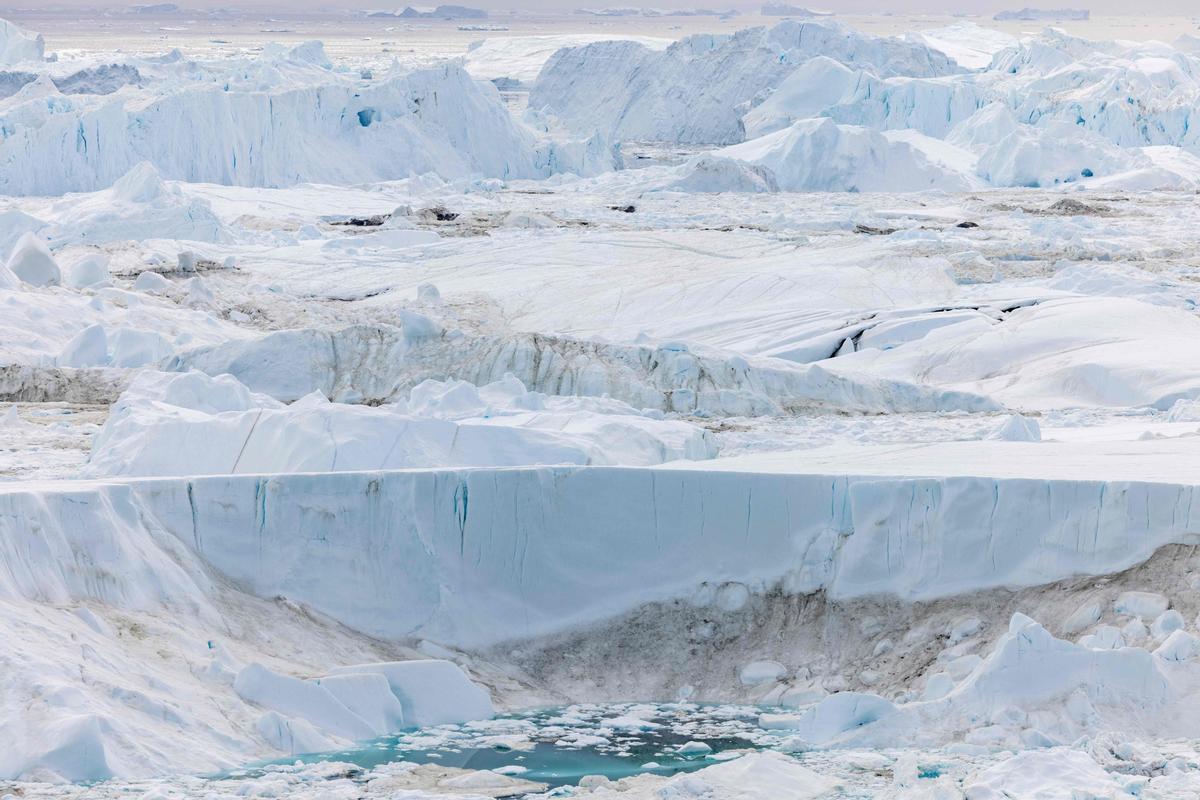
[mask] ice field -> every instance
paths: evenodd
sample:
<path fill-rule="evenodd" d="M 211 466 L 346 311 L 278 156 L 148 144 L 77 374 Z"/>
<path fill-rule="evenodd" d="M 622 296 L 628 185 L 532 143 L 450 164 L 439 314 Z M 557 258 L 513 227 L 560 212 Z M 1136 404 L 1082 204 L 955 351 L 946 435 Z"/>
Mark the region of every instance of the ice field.
<path fill-rule="evenodd" d="M 451 798 L 1159 800 L 1200 797 L 1200 349 L 1200 30 L 1194 20 L 1047 18 L 1041 10 L 989 17 L 660 14 L 608 8 L 555 18 L 494 12 L 486 18 L 354 13 L 274 16 L 152 7 L 137 13 L 16 12 L 0 25 L 0 737 L 0 799 Z"/>

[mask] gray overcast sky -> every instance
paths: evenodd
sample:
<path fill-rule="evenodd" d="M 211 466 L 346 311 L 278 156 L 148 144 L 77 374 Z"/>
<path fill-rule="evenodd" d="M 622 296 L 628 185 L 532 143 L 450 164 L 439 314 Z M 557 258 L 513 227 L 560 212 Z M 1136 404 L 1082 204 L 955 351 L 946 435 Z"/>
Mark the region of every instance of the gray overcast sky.
<path fill-rule="evenodd" d="M 990 14 L 1002 9 L 1028 6 L 1042 8 L 1088 8 L 1095 14 L 1132 14 L 1128 0 L 1014 0 L 1010 3 L 1003 0 L 815 0 L 809 4 L 801 0 L 782 0 L 797 5 L 856 13 L 889 11 L 904 12 L 943 12 L 959 11 Z M 418 0 L 414 5 L 430 6 L 443 2 L 493 9 L 517 8 L 539 10 L 626 6 L 664 8 L 737 8 L 745 11 L 762 6 L 760 0 Z M 310 8 L 382 9 L 401 8 L 408 4 L 401 0 L 231 0 L 171 0 L 183 8 L 261 8 L 272 7 L 291 10 Z M 115 8 L 152 3 L 160 0 L 41 0 L 0 0 L 0 7 L 29 8 L 57 6 L 99 8 Z M 1150 0 L 1137 5 L 1137 15 L 1200 15 L 1200 8 L 1194 0 Z"/>

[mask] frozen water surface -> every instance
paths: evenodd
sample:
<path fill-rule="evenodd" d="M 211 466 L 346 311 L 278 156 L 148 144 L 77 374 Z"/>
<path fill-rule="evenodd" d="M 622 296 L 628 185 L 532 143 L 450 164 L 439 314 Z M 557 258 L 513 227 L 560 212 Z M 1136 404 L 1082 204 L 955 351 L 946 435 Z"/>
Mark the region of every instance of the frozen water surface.
<path fill-rule="evenodd" d="M 692 771 L 760 749 L 775 749 L 786 744 L 786 736 L 761 729 L 756 722 L 763 710 L 755 707 L 678 704 L 618 704 L 562 706 L 497 716 L 494 720 L 425 729 L 383 737 L 352 750 L 300 755 L 300 763 L 346 762 L 368 769 L 399 761 L 496 772 L 552 786 L 575 785 L 585 776 L 600 775 L 614 780 L 643 773 L 665 776 Z M 232 776 L 262 774 L 252 770 Z"/>

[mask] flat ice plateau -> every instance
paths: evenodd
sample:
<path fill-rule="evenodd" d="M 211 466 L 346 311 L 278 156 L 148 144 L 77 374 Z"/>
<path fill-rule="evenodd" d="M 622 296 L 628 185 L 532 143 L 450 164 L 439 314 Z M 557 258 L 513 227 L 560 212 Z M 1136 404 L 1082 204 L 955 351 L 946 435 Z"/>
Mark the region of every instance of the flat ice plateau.
<path fill-rule="evenodd" d="M 949 19 L 888 33 L 821 15 L 784 18 L 646 17 L 645 30 L 582 21 L 629 16 L 614 9 L 543 26 L 514 15 L 476 26 L 361 16 L 343 24 L 389 37 L 381 49 L 305 40 L 269 21 L 231 10 L 203 19 L 149 5 L 84 33 L 0 21 L 0 747 L 0 798 L 235 798 L 627 797 L 631 800 L 793 798 L 1162 800 L 1200 797 L 1200 176 L 1200 42 L 1088 38 L 1087 20 L 1038 31 Z M 286 42 L 195 37 L 207 24 Z M 144 26 L 192 37 L 186 49 L 161 48 Z"/>

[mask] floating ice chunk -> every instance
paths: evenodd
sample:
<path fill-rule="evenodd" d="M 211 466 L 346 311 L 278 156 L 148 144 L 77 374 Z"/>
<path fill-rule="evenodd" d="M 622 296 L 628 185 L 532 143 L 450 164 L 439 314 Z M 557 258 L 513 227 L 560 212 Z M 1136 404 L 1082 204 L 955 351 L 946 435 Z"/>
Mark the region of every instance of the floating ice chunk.
<path fill-rule="evenodd" d="M 712 747 L 704 742 L 694 741 L 690 741 L 676 747 L 676 752 L 682 755 L 689 756 L 706 754 L 712 752 Z"/>
<path fill-rule="evenodd" d="M 779 705 L 788 708 L 800 708 L 811 705 L 825 698 L 829 693 L 821 687 L 793 687 L 782 692 L 779 698 Z"/>
<path fill-rule="evenodd" d="M 1143 621 L 1148 622 L 1157 618 L 1166 611 L 1169 605 L 1169 599 L 1162 594 L 1140 591 L 1130 591 L 1120 594 L 1114 603 L 1113 609 L 1117 614 L 1136 617 Z"/>
<path fill-rule="evenodd" d="M 378 673 L 350 673 L 313 679 L 312 682 L 326 690 L 344 706 L 367 722 L 379 735 L 397 731 L 405 727 L 403 708 L 392 690 L 386 677 Z"/>
<path fill-rule="evenodd" d="M 383 675 L 403 708 L 406 725 L 422 727 L 445 724 L 453 724 L 492 718 L 494 711 L 488 691 L 470 680 L 461 668 L 451 662 L 442 660 L 417 660 L 400 662 L 389 662 L 342 667 L 331 671 L 331 675 L 371 673 Z"/>
<path fill-rule="evenodd" d="M 24 283 L 39 287 L 60 285 L 62 276 L 59 265 L 42 239 L 33 233 L 27 232 L 18 239 L 8 260 L 7 268 Z"/>
<path fill-rule="evenodd" d="M 787 668 L 778 662 L 768 660 L 751 662 L 743 666 L 739 671 L 739 680 L 743 686 L 754 686 L 782 679 L 787 673 Z"/>
<path fill-rule="evenodd" d="M 338 700 L 331 692 L 317 684 L 274 672 L 259 664 L 250 664 L 239 672 L 234 683 L 234 690 L 244 700 L 291 717 L 296 717 L 306 720 L 319 730 L 351 741 L 368 739 L 385 732 L 377 730 Z"/>

